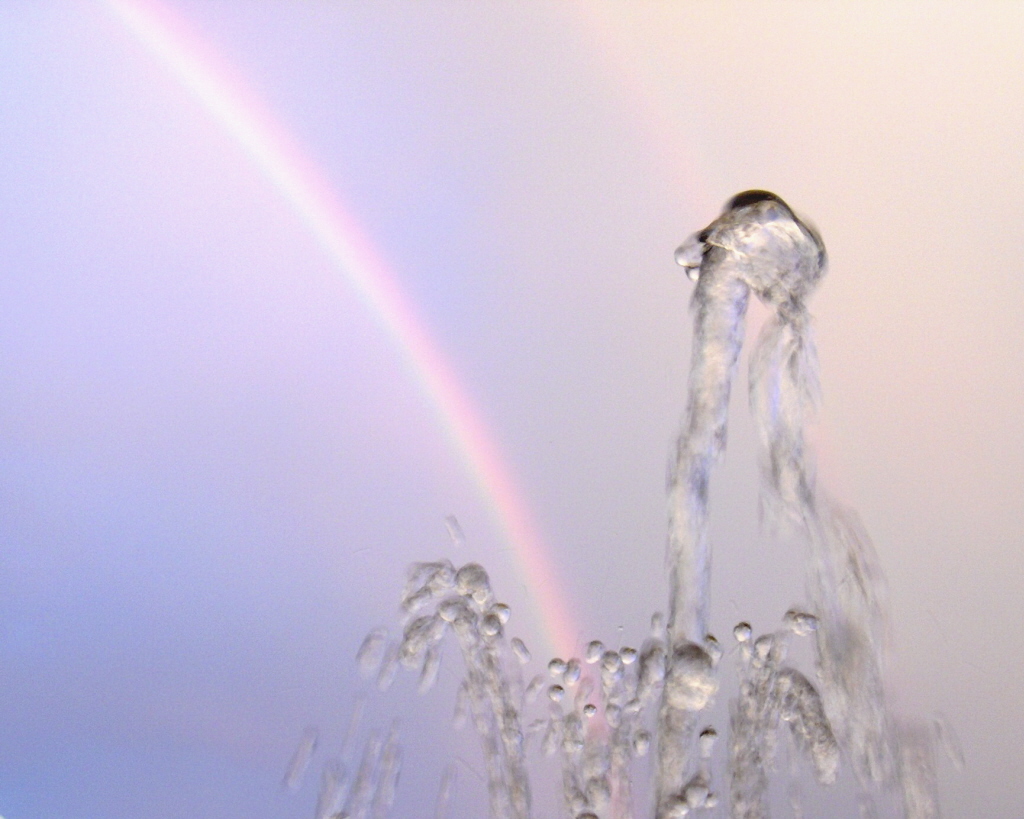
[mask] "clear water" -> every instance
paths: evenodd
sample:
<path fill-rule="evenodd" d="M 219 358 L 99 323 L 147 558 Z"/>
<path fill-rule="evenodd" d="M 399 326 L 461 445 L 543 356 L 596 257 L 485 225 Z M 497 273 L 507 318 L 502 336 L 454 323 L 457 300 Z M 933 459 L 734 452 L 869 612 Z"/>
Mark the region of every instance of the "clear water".
<path fill-rule="evenodd" d="M 898 802 L 906 819 L 930 819 L 939 815 L 933 748 L 943 732 L 923 723 L 895 719 L 887 707 L 882 673 L 883 583 L 873 549 L 855 514 L 832 500 L 817 483 L 803 432 L 818 395 L 817 365 L 805 301 L 825 272 L 826 252 L 816 232 L 775 195 L 755 190 L 734 197 L 711 225 L 687 239 L 675 256 L 694 282 L 694 339 L 687 404 L 669 487 L 668 567 L 671 581 L 666 617 L 656 612 L 649 637 L 637 648 L 610 649 L 595 639 L 580 658 L 555 658 L 526 685 L 520 671 L 532 658 L 522 639 L 505 640 L 510 609 L 495 599 L 486 570 L 473 562 L 458 568 L 445 559 L 411 567 L 401 603 L 407 618 L 400 638 L 390 641 L 382 629 L 369 634 L 358 653 L 359 669 L 385 691 L 402 665 L 419 673 L 420 692 L 435 684 L 445 641 L 457 643 L 465 671 L 455 707 L 455 726 L 471 723 L 480 740 L 492 818 L 521 819 L 532 816 L 532 791 L 526 756 L 537 752 L 558 761 L 564 816 L 577 819 L 704 816 L 769 817 L 771 778 L 777 774 L 780 747 L 791 757 L 789 798 L 792 816 L 804 816 L 803 800 L 792 771 L 799 760 L 823 787 L 835 782 L 842 764 L 849 765 L 859 790 L 862 817 Z M 786 611 L 775 631 L 756 636 L 748 622 L 737 623 L 728 648 L 707 633 L 711 546 L 708 531 L 710 477 L 726 446 L 729 397 L 744 337 L 745 313 L 752 293 L 772 310 L 750 356 L 750 406 L 760 445 L 761 509 L 764 526 L 797 535 L 807 548 L 809 610 Z M 316 818 L 384 819 L 391 808 L 402 761 L 397 732 L 371 737 L 353 776 L 337 762 L 324 767 Z M 727 665 L 739 681 L 729 708 L 725 773 L 712 770 L 718 731 L 706 721 Z M 450 765 L 443 773 L 433 813 L 437 818 L 450 815 L 458 770 Z M 316 742 L 315 733 L 305 733 L 287 775 L 289 785 L 301 777 Z M 793 639 L 813 642 L 813 668 L 802 672 L 786 662 Z M 649 776 L 638 775 L 634 759 L 654 755 Z M 454 542 L 464 539 L 457 520 L 446 519 Z"/>

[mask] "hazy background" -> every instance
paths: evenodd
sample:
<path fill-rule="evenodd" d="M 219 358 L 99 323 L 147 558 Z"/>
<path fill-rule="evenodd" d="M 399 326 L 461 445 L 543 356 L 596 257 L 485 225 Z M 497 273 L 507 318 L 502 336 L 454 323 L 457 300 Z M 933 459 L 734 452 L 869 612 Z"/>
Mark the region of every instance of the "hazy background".
<path fill-rule="evenodd" d="M 892 617 L 891 680 L 901 710 L 925 717 L 942 712 L 964 746 L 966 770 L 938 761 L 946 816 L 1024 816 L 1022 569 L 1024 274 L 1024 9 L 1017 4 L 489 3 L 200 2 L 173 7 L 246 82 L 321 171 L 385 256 L 492 429 L 540 527 L 583 639 L 641 643 L 651 611 L 664 606 L 664 467 L 684 403 L 691 285 L 671 262 L 676 244 L 712 219 L 728 196 L 753 186 L 773 189 L 820 228 L 830 252 L 831 270 L 814 299 L 825 399 L 816 435 L 822 479 L 863 517 L 888 578 Z M 514 615 L 509 629 L 543 654 L 537 612 L 500 530 L 394 346 L 279 195 L 226 133 L 100 3 L 12 1 L 0 7 L 0 813 L 8 819 L 311 817 L 320 763 L 338 749 L 358 690 L 353 654 L 369 627 L 393 623 L 405 565 L 441 556 L 483 562 Z M 723 641 L 741 617 L 766 631 L 804 594 L 800 552 L 756 535 L 756 473 L 743 384 L 737 388 L 729 454 L 714 483 L 715 574 L 712 625 Z M 474 738 L 450 735 L 454 663 L 435 691 L 416 701 L 406 674 L 389 697 L 371 696 L 366 728 L 400 714 L 407 753 L 396 817 L 431 816 L 441 764 L 462 756 L 456 816 L 484 815 Z M 320 726 L 323 746 L 300 793 L 280 789 L 288 758 L 307 723 Z M 832 795 L 808 795 L 809 812 L 830 799 L 829 816 L 856 816 L 846 778 Z M 451 547 L 442 518 L 459 515 L 468 544 Z"/>

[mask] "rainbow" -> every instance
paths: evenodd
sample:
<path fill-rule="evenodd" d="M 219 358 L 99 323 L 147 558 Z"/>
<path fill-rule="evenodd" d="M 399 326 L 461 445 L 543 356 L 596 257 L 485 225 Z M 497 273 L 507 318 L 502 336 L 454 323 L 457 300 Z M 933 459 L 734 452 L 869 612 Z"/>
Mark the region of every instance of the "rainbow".
<path fill-rule="evenodd" d="M 559 656 L 570 657 L 577 642 L 577 631 L 544 543 L 510 471 L 486 425 L 384 259 L 355 218 L 323 180 L 320 172 L 231 69 L 184 22 L 154 0 L 106 0 L 106 6 L 148 53 L 165 67 L 250 158 L 257 170 L 275 188 L 390 337 L 437 414 L 439 420 L 509 544 L 535 603 L 549 649 Z"/>

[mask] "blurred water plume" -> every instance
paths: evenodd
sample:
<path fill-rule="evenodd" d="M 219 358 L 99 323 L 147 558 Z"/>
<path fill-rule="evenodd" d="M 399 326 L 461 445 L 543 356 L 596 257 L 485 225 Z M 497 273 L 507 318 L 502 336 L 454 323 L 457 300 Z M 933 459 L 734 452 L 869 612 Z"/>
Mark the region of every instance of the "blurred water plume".
<path fill-rule="evenodd" d="M 359 669 L 385 690 L 401 665 L 418 672 L 421 693 L 436 681 L 446 638 L 451 634 L 460 650 L 464 672 L 455 707 L 456 726 L 471 722 L 481 740 L 492 818 L 525 819 L 533 814 L 527 752 L 558 757 L 565 815 L 573 819 L 622 819 L 647 814 L 659 819 L 728 814 L 736 819 L 764 819 L 770 815 L 769 786 L 782 736 L 822 786 L 836 782 L 842 760 L 847 760 L 858 784 L 862 816 L 876 816 L 883 792 L 895 792 L 905 819 L 932 819 L 939 815 L 934 757 L 938 728 L 894 719 L 887 708 L 882 670 L 886 618 L 884 584 L 872 546 L 853 512 L 835 504 L 818 485 L 803 431 L 818 398 L 817 365 L 806 299 L 825 273 L 826 253 L 818 233 L 775 194 L 749 190 L 730 200 L 719 217 L 676 250 L 676 259 L 694 281 L 694 334 L 687 403 L 668 486 L 668 614 L 652 616 L 650 633 L 638 648 L 589 642 L 578 657 L 554 658 L 526 685 L 521 671 L 533 658 L 523 639 L 506 637 L 512 611 L 496 600 L 486 570 L 474 562 L 458 568 L 446 559 L 411 566 L 401 600 L 405 621 L 400 639 L 389 642 L 385 630 L 371 631 L 358 654 Z M 797 534 L 807 547 L 807 608 L 787 611 L 776 630 L 756 636 L 748 622 L 737 623 L 728 652 L 707 630 L 711 552 L 708 523 L 711 472 L 726 446 L 729 397 L 744 337 L 745 315 L 751 293 L 772 310 L 750 357 L 750 406 L 760 446 L 761 513 L 764 526 Z M 372 736 L 351 786 L 338 764 L 325 770 L 318 817 L 384 817 L 393 800 L 400 756 L 394 729 L 386 741 Z M 712 761 L 718 732 L 705 715 L 719 691 L 722 661 L 727 657 L 735 668 L 739 690 L 730 703 L 726 747 L 728 800 L 720 796 Z M 792 639 L 812 640 L 816 667 L 810 676 L 785 662 Z M 450 815 L 456 768 L 444 772 L 436 804 L 436 816 Z M 452 516 L 445 520 L 454 544 L 464 542 L 461 528 Z M 803 816 L 799 790 L 789 789 L 793 815 Z M 646 773 L 635 763 L 654 748 L 654 761 Z M 295 758 L 312 752 L 307 741 Z"/>

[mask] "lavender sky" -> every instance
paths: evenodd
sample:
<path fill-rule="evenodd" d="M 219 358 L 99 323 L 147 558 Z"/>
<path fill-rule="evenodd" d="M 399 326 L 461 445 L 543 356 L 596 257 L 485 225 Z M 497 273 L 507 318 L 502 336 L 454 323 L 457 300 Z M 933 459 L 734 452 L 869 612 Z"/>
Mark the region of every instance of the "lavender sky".
<path fill-rule="evenodd" d="M 822 231 L 831 269 L 813 300 L 825 398 L 815 435 L 822 481 L 863 516 L 888 579 L 892 626 L 889 669 L 894 701 L 907 714 L 943 715 L 962 743 L 967 768 L 938 761 L 946 816 L 1015 816 L 1024 813 L 1022 732 L 1024 537 L 1022 404 L 1024 179 L 1024 10 L 1012 4 L 600 4 L 192 2 L 169 5 L 245 81 L 373 239 L 484 416 L 540 528 L 580 638 L 639 644 L 651 612 L 664 606 L 665 466 L 684 403 L 691 284 L 673 263 L 672 250 L 739 189 L 774 189 Z M 100 2 L 0 4 L 0 815 L 8 819 L 311 817 L 319 763 L 339 747 L 361 682 L 352 657 L 368 628 L 394 623 L 404 568 L 416 559 L 480 560 L 514 613 L 510 628 L 542 655 L 541 611 L 486 501 L 398 350 L 298 217 L 232 138 Z M 755 457 L 741 378 L 727 457 L 713 486 L 713 631 L 724 639 L 738 619 L 767 631 L 804 594 L 801 550 L 758 535 Z M 367 726 L 401 716 L 406 760 L 399 816 L 429 816 L 442 763 L 464 757 L 456 815 L 477 816 L 472 739 L 450 736 L 455 663 L 444 668 L 438 690 L 417 701 L 408 680 L 368 705 Z M 323 749 L 299 794 L 281 791 L 284 769 L 304 726 L 319 725 Z M 832 816 L 855 816 L 848 784 L 839 783 Z M 468 542 L 451 546 L 443 518 L 456 513 Z"/>

